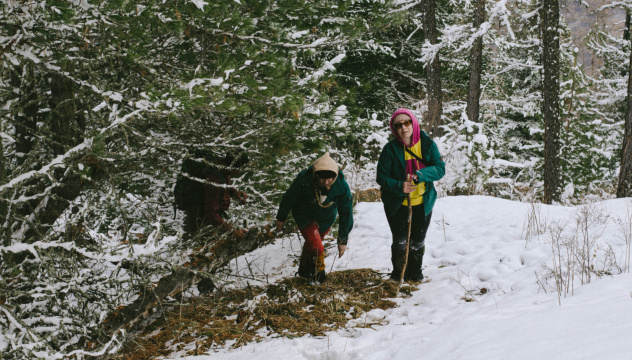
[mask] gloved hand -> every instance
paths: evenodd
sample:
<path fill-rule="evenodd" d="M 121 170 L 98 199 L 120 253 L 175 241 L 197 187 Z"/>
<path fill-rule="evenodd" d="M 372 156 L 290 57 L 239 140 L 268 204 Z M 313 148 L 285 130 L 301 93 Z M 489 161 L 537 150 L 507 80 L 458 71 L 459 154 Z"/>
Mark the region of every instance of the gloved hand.
<path fill-rule="evenodd" d="M 338 244 L 339 257 L 342 257 L 345 252 L 347 248 L 347 245 Z"/>

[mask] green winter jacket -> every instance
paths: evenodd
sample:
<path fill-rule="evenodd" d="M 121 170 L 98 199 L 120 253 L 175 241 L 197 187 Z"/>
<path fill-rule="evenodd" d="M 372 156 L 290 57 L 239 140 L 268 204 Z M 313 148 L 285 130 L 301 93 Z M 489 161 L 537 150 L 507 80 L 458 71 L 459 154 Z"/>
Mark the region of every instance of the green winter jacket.
<path fill-rule="evenodd" d="M 338 244 L 347 245 L 348 236 L 353 226 L 352 197 L 349 187 L 343 175 L 342 171 L 338 171 L 338 175 L 336 179 L 328 193 L 327 197 L 323 204 L 327 205 L 333 202 L 333 205 L 323 208 L 317 203 L 314 186 L 313 167 L 309 168 L 300 172 L 289 188 L 285 193 L 280 204 L 276 219 L 284 223 L 287 218 L 290 210 L 300 230 L 315 220 L 318 225 L 319 229 L 325 230 L 330 228 L 334 224 L 338 212 L 340 213 L 338 237 Z"/>
<path fill-rule="evenodd" d="M 377 182 L 381 187 L 381 194 L 386 214 L 391 217 L 397 212 L 405 199 L 406 195 L 403 191 L 403 183 L 406 179 L 406 173 L 404 159 L 404 147 L 399 140 L 393 139 L 385 145 L 379 157 L 377 169 Z M 426 190 L 423 196 L 423 203 L 426 216 L 432 211 L 437 195 L 433 182 L 442 178 L 445 173 L 445 165 L 435 143 L 425 132 L 421 131 L 420 134 L 422 157 L 427 166 L 415 172 L 420 180 L 416 183 L 426 182 Z"/>

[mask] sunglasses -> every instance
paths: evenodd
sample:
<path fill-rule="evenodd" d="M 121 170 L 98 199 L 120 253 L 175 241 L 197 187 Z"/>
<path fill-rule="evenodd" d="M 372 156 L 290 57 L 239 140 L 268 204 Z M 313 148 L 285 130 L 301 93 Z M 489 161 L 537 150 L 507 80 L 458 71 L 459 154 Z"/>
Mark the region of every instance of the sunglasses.
<path fill-rule="evenodd" d="M 412 125 L 412 121 L 410 120 L 404 120 L 406 121 L 399 122 L 393 125 L 393 127 L 395 130 L 399 130 L 404 126 L 408 127 Z"/>

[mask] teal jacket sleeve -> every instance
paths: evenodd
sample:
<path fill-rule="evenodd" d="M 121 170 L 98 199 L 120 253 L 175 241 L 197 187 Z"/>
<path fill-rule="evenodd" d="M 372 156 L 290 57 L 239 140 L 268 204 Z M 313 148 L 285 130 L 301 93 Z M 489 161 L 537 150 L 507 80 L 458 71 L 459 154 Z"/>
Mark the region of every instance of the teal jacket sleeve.
<path fill-rule="evenodd" d="M 403 189 L 403 182 L 392 177 L 392 168 L 397 160 L 392 148 L 389 143 L 380 154 L 377 166 L 377 176 L 376 181 L 381 187 L 381 191 L 387 191 L 398 196 L 405 196 Z"/>
<path fill-rule="evenodd" d="M 292 183 L 288 189 L 284 194 L 279 207 L 276 217 L 276 219 L 282 222 L 286 221 L 293 206 L 297 199 L 297 195 L 300 185 L 299 174 Z"/>
<path fill-rule="evenodd" d="M 347 183 L 345 181 L 345 191 L 344 195 L 341 199 L 338 204 L 339 218 L 339 227 L 338 238 L 337 243 L 343 245 L 347 245 L 348 239 L 349 234 L 353 227 L 354 222 L 353 217 L 353 201 L 351 192 Z"/>
<path fill-rule="evenodd" d="M 445 163 L 442 158 L 437 147 L 436 143 L 432 141 L 428 151 L 427 157 L 429 166 L 424 167 L 416 172 L 418 177 L 418 182 L 431 182 L 440 180 L 444 176 L 445 172 Z"/>

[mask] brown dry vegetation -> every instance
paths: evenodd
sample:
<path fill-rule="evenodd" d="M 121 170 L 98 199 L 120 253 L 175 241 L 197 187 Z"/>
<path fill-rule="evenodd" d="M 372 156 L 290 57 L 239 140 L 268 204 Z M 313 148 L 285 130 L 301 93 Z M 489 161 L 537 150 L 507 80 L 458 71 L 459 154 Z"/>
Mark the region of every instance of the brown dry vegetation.
<path fill-rule="evenodd" d="M 366 189 L 364 190 L 359 190 L 355 192 L 354 197 L 354 203 L 363 202 L 376 202 L 380 200 L 381 198 L 381 193 L 379 189 Z"/>
<path fill-rule="evenodd" d="M 358 318 L 363 314 L 373 309 L 387 309 L 397 306 L 392 299 L 399 296 L 407 296 L 417 288 L 406 285 L 398 290 L 398 283 L 382 279 L 380 274 L 370 269 L 358 269 L 331 273 L 326 283 L 319 285 L 310 285 L 303 278 L 290 278 L 266 287 L 247 287 L 243 289 L 220 290 L 208 296 L 189 299 L 186 303 L 169 305 L 162 317 L 123 348 L 115 359 L 151 359 L 184 349 L 188 355 L 200 355 L 228 345 L 234 348 L 242 346 L 246 343 L 272 337 L 294 338 L 306 335 L 319 336 L 345 326 L 349 320 Z M 360 323 L 357 327 L 370 327 L 384 322 L 365 322 Z"/>

